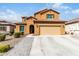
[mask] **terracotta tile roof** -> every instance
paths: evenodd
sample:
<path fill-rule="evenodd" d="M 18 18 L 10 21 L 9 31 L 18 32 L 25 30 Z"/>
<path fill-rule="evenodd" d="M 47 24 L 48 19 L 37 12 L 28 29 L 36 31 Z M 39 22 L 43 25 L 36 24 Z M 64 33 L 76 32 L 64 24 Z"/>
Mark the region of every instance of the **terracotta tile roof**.
<path fill-rule="evenodd" d="M 36 18 L 32 16 L 28 17 L 22 16 L 22 19 L 28 20 L 28 19 L 32 18 L 36 20 L 38 20 Z"/>
<path fill-rule="evenodd" d="M 37 19 L 35 17 L 31 16 L 26 18 L 28 19 L 27 20 L 31 18 L 35 19 L 36 21 Z"/>
<path fill-rule="evenodd" d="M 34 21 L 34 23 L 65 23 L 67 21 Z"/>
<path fill-rule="evenodd" d="M 65 23 L 66 25 L 70 24 L 77 23 L 79 22 L 79 18 L 75 18 L 75 19 L 70 20 Z"/>
<path fill-rule="evenodd" d="M 49 9 L 44 9 L 35 13 L 33 14 L 35 15 L 42 12 L 47 11 Z"/>
<path fill-rule="evenodd" d="M 34 14 L 35 15 L 39 13 L 41 14 L 49 11 L 53 11 L 59 14 L 60 14 L 60 13 L 54 10 L 50 9 L 45 9 L 40 11 L 39 11 Z"/>
<path fill-rule="evenodd" d="M 21 25 L 26 25 L 26 23 L 19 22 L 17 23 L 14 24 Z"/>

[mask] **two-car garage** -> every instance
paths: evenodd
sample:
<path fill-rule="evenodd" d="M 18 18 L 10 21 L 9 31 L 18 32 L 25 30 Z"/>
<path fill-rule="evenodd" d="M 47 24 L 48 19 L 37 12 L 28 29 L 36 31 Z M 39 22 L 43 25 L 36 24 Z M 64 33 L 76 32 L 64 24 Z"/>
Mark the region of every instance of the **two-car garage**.
<path fill-rule="evenodd" d="M 61 27 L 59 26 L 49 26 L 45 25 L 47 26 L 40 26 L 40 35 L 60 35 L 61 33 Z"/>
<path fill-rule="evenodd" d="M 35 21 L 36 26 L 35 29 L 36 27 L 35 34 L 42 35 L 64 35 L 65 33 L 65 21 Z M 37 27 L 37 25 L 38 25 L 38 26 Z"/>

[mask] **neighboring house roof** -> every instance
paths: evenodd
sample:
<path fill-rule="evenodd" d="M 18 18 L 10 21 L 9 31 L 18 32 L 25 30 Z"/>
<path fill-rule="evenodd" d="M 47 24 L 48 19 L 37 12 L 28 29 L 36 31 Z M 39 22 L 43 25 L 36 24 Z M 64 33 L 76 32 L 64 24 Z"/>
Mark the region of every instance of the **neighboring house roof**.
<path fill-rule="evenodd" d="M 0 20 L 0 25 L 10 26 L 14 26 L 16 25 L 12 23 L 4 20 Z"/>
<path fill-rule="evenodd" d="M 70 24 L 77 23 L 79 22 L 79 18 L 75 18 L 75 19 L 70 20 L 65 23 L 66 25 Z"/>
<path fill-rule="evenodd" d="M 17 25 L 26 25 L 26 23 L 18 22 L 19 23 L 14 23 Z"/>
<path fill-rule="evenodd" d="M 34 21 L 34 23 L 44 23 L 42 24 L 47 23 L 53 23 L 51 24 L 56 23 L 65 23 L 67 21 Z"/>
<path fill-rule="evenodd" d="M 35 15 L 39 13 L 42 14 L 49 11 L 53 11 L 59 14 L 60 14 L 60 13 L 54 10 L 50 9 L 45 9 L 40 11 L 39 11 L 34 14 Z"/>
<path fill-rule="evenodd" d="M 0 19 L 0 22 L 9 22 L 4 19 Z"/>

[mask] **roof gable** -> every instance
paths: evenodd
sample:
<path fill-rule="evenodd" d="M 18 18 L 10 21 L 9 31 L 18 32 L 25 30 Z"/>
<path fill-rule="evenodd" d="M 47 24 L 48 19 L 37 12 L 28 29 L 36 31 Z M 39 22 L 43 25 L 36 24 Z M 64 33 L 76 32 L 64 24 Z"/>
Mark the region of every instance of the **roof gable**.
<path fill-rule="evenodd" d="M 60 14 L 60 13 L 54 10 L 50 9 L 45 9 L 40 11 L 39 11 L 34 14 L 35 15 L 40 13 L 41 14 L 46 13 L 44 12 L 52 11 L 58 13 L 56 14 Z"/>
<path fill-rule="evenodd" d="M 42 12 L 47 11 L 49 9 L 46 9 L 39 11 L 33 14 L 35 15 Z"/>
<path fill-rule="evenodd" d="M 26 18 L 28 19 L 26 20 L 32 19 L 37 20 L 35 17 L 31 16 Z"/>
<path fill-rule="evenodd" d="M 32 18 L 36 20 L 38 20 L 36 18 L 32 16 L 28 17 L 26 17 L 22 16 L 22 19 L 27 20 L 31 19 Z"/>
<path fill-rule="evenodd" d="M 27 20 L 32 18 L 36 20 L 37 20 L 35 17 L 31 16 L 26 18 L 28 19 Z"/>

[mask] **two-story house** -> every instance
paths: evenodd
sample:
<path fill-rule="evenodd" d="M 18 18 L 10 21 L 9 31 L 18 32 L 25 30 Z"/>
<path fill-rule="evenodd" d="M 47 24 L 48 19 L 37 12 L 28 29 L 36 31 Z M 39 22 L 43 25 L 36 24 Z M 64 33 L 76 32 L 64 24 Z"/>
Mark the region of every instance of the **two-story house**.
<path fill-rule="evenodd" d="M 16 27 L 15 32 L 21 32 L 19 31 L 24 32 L 24 34 L 30 34 L 43 35 L 61 35 L 65 34 L 65 21 L 62 21 L 59 19 L 60 13 L 54 10 L 50 9 L 46 9 L 39 11 L 35 13 L 34 12 L 34 16 L 26 17 L 22 17 L 22 23 L 16 23 Z"/>

